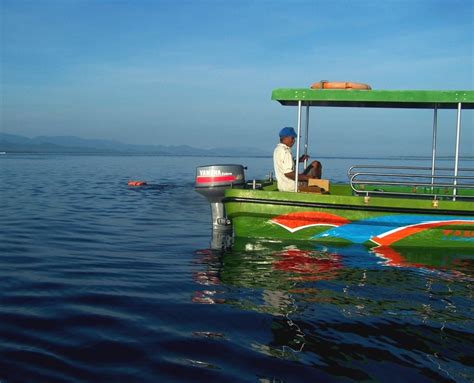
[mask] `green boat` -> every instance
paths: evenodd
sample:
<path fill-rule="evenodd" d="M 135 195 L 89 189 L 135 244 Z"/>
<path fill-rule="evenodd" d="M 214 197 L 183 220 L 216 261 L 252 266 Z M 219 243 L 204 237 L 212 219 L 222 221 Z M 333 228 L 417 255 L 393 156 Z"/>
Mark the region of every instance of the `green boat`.
<path fill-rule="evenodd" d="M 348 169 L 348 181 L 344 184 L 331 184 L 326 190 L 319 187 L 299 188 L 297 176 L 294 192 L 279 192 L 276 183 L 272 178 L 261 181 L 245 182 L 243 166 L 237 165 L 213 165 L 198 167 L 196 175 L 196 190 L 208 197 L 212 207 L 214 231 L 222 233 L 232 229 L 234 237 L 286 241 L 308 241 L 338 245 L 358 244 L 374 248 L 420 247 L 427 248 L 452 248 L 474 250 L 474 169 L 460 167 L 461 114 L 464 109 L 474 109 L 474 90 L 446 91 L 399 90 L 353 90 L 299 89 L 277 89 L 272 92 L 272 99 L 283 105 L 297 107 L 296 159 L 300 157 L 300 147 L 302 143 L 302 114 L 306 110 L 304 152 L 307 153 L 310 109 L 323 107 L 358 108 L 416 108 L 433 110 L 432 167 L 357 165 Z M 436 168 L 437 129 L 438 110 L 457 109 L 454 168 Z M 469 125 L 471 135 L 473 127 Z"/>

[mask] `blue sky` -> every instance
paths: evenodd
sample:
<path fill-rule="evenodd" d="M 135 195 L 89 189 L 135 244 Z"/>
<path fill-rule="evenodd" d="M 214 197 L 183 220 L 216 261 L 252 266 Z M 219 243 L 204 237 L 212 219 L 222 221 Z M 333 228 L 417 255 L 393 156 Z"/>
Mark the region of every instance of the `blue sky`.
<path fill-rule="evenodd" d="M 270 153 L 277 140 L 277 133 L 281 127 L 296 124 L 296 109 L 281 106 L 270 99 L 272 89 L 284 87 L 305 87 L 320 79 L 366 82 L 376 89 L 473 89 L 474 0 L 418 1 L 337 1 L 245 1 L 75 0 L 1 0 L 1 131 L 33 137 L 39 135 L 72 135 L 88 138 L 103 138 L 138 144 L 188 145 L 207 148 L 219 146 L 253 146 Z M 311 114 L 312 127 L 310 141 L 313 155 L 390 154 L 431 154 L 432 111 L 324 110 L 318 109 Z M 455 114 L 449 111 L 439 113 L 441 150 L 452 153 L 454 142 Z M 473 155 L 473 111 L 463 113 L 462 154 Z"/>

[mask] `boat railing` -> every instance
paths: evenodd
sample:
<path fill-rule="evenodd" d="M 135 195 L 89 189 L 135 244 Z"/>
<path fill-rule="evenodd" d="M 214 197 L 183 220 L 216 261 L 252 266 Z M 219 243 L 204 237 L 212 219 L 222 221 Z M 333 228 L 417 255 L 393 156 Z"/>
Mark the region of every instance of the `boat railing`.
<path fill-rule="evenodd" d="M 458 176 L 453 176 L 453 168 L 437 168 L 435 175 L 431 167 L 393 166 L 363 165 L 354 165 L 348 171 L 348 175 L 350 182 L 350 187 L 356 195 L 380 195 L 414 197 L 420 197 L 438 199 L 474 199 L 474 168 L 458 168 Z"/>

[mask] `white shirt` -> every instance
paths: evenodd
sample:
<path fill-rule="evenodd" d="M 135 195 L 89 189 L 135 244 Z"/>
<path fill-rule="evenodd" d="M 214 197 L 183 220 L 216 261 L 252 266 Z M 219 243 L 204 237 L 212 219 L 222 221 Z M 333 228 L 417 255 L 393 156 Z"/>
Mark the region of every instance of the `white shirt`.
<path fill-rule="evenodd" d="M 294 164 L 292 155 L 291 148 L 286 145 L 280 142 L 276 147 L 273 154 L 274 168 L 275 174 L 277 181 L 278 191 L 294 191 L 295 185 L 295 181 L 285 176 L 285 174 L 294 171 Z"/>

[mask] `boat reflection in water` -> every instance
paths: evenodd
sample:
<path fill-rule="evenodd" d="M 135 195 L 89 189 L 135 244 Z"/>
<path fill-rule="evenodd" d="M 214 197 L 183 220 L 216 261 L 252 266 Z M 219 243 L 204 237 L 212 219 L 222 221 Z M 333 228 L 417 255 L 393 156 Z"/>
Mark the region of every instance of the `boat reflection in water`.
<path fill-rule="evenodd" d="M 315 245 L 302 242 L 293 244 L 287 242 L 261 241 L 236 238 L 232 247 L 223 246 L 221 250 L 202 250 L 198 252 L 201 262 L 207 265 L 207 270 L 196 273 L 196 281 L 205 285 L 225 285 L 229 286 L 264 289 L 263 294 L 274 295 L 274 292 L 289 294 L 304 294 L 310 292 L 318 292 L 310 300 L 315 301 L 328 301 L 328 293 L 321 295 L 322 290 L 318 290 L 309 282 L 332 281 L 339 284 L 345 282 L 344 292 L 353 284 L 362 285 L 369 282 L 374 286 L 381 282 L 381 287 L 388 285 L 379 279 L 379 273 L 389 276 L 406 271 L 406 277 L 427 276 L 431 274 L 433 278 L 439 278 L 447 282 L 454 278 L 466 281 L 474 281 L 474 255 L 470 249 L 426 249 L 412 248 L 398 249 L 387 247 L 368 248 L 360 245 L 336 246 Z M 232 242 L 228 238 L 223 241 L 228 245 Z M 372 280 L 368 281 L 369 274 L 373 274 Z M 265 311 L 273 312 L 268 306 Z M 394 268 L 391 272 L 386 268 Z"/>
<path fill-rule="evenodd" d="M 199 271 L 195 272 L 195 279 L 203 288 L 196 292 L 193 299 L 196 303 L 229 305 L 238 312 L 254 312 L 264 322 L 271 322 L 267 329 L 272 335 L 265 341 L 253 341 L 250 347 L 257 353 L 316 366 L 329 377 L 342 376 L 384 380 L 382 364 L 387 363 L 394 368 L 407 368 L 407 378 L 458 378 L 462 381 L 467 367 L 463 364 L 465 341 L 473 338 L 466 323 L 474 323 L 473 310 L 474 254 L 460 250 L 417 250 L 384 248 L 370 249 L 362 246 L 332 247 L 312 244 L 241 240 L 237 238 L 232 248 L 221 252 L 208 250 L 198 252 Z M 366 366 L 371 363 L 377 363 L 379 367 L 371 371 Z"/>

